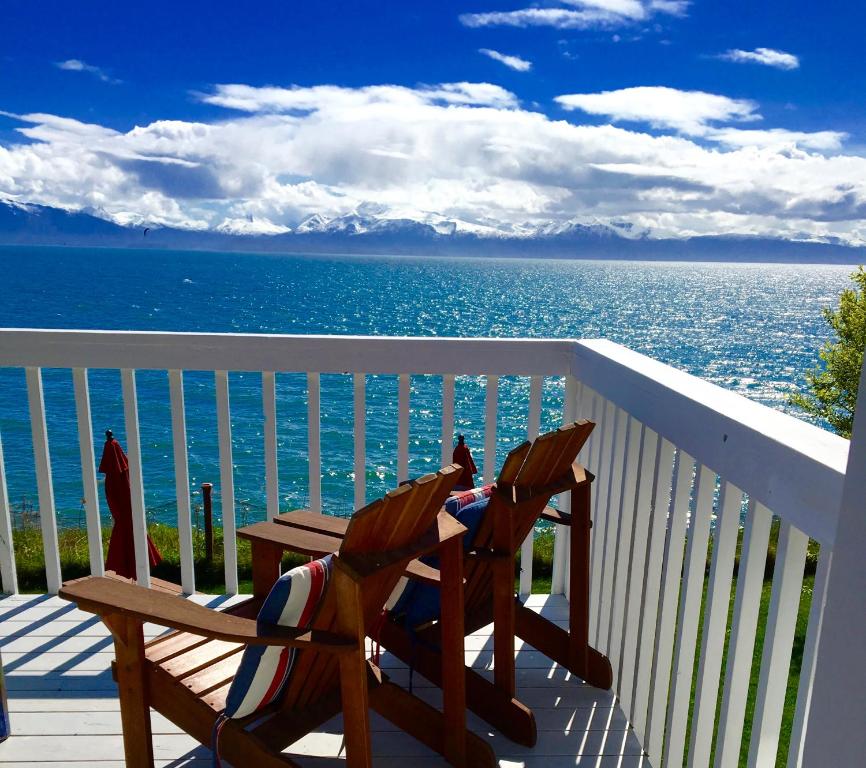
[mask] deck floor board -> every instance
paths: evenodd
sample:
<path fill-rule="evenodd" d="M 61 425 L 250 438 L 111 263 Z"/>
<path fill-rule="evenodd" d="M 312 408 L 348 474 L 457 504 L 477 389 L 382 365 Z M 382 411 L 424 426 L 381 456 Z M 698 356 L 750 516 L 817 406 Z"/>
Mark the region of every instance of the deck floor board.
<path fill-rule="evenodd" d="M 100 621 L 55 597 L 19 595 L 0 599 L 0 650 L 5 668 L 13 736 L 0 746 L 0 763 L 15 768 L 49 768 L 55 766 L 112 768 L 123 765 L 119 705 L 109 669 L 113 654 L 110 636 Z M 597 768 L 645 768 L 649 765 L 638 741 L 612 695 L 581 683 L 527 644 L 517 643 L 518 697 L 535 710 L 539 734 L 537 746 L 530 750 L 514 744 L 471 714 L 468 726 L 490 741 L 502 765 L 531 767 L 590 766 Z M 414 768 L 446 765 L 441 759 L 387 721 L 374 715 L 372 719 L 374 762 L 378 767 L 405 766 L 410 758 Z M 209 764 L 211 753 L 161 716 L 153 712 L 155 766 L 162 768 Z M 304 763 L 324 768 L 344 765 L 341 721 L 338 717 L 287 749 Z M 488 627 L 466 638 L 466 659 L 477 669 L 492 676 L 492 643 Z M 562 622 L 567 618 L 567 604 L 561 596 L 532 596 L 527 604 L 553 621 Z M 408 684 L 408 668 L 385 652 L 381 663 L 395 683 Z M 439 690 L 415 674 L 412 687 L 417 695 L 436 706 L 440 701 Z M 191 600 L 216 607 L 229 606 L 238 599 L 197 595 Z M 164 630 L 147 625 L 146 637 L 156 637 Z"/>

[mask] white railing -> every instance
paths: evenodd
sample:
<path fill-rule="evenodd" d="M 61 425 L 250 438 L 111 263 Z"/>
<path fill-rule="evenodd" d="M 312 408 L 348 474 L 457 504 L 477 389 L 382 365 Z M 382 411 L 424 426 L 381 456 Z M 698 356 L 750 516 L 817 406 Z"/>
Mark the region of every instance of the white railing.
<path fill-rule="evenodd" d="M 531 438 L 540 431 L 544 377 L 564 378 L 563 419 L 592 418 L 598 425 L 580 458 L 595 475 L 591 577 L 591 640 L 613 662 L 615 691 L 653 766 L 737 766 L 757 634 L 765 564 L 773 515 L 781 520 L 749 745 L 748 765 L 761 767 L 775 762 L 809 538 L 819 542 L 820 549 L 787 765 L 799 767 L 809 710 L 819 627 L 845 474 L 847 441 L 607 341 L 237 335 L 70 331 L 1 330 L 0 366 L 25 368 L 48 589 L 56 593 L 61 577 L 41 368 L 72 368 L 89 546 L 93 573 L 102 573 L 101 542 L 87 368 L 120 369 L 133 496 L 135 542 L 140 582 L 147 583 L 144 504 L 135 370 L 152 369 L 168 371 L 182 582 L 186 592 L 195 590 L 183 383 L 184 370 L 214 372 L 227 592 L 238 591 L 229 371 L 262 371 L 265 485 L 268 517 L 279 511 L 276 372 L 306 372 L 310 508 L 321 511 L 320 374 L 337 373 L 353 377 L 354 495 L 356 506 L 366 501 L 366 375 L 395 375 L 398 383 L 397 479 L 408 477 L 410 434 L 410 375 L 441 376 L 441 462 L 449 462 L 455 421 L 455 376 L 485 376 L 483 478 L 495 477 L 500 376 L 529 376 L 526 435 Z M 16 592 L 13 534 L 0 446 L 0 575 L 5 592 Z M 567 529 L 559 529 L 555 541 L 552 592 L 561 593 L 567 580 Z M 532 584 L 531 541 L 524 543 L 519 591 L 529 592 Z M 728 617 L 740 520 L 743 540 L 731 623 Z M 705 571 L 710 537 L 713 549 L 704 599 Z M 718 737 L 712 741 L 718 706 Z"/>

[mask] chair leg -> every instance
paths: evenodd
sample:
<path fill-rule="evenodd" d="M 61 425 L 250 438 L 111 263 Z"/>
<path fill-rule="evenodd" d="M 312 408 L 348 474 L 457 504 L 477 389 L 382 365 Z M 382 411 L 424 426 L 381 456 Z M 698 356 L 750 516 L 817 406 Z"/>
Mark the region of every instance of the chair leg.
<path fill-rule="evenodd" d="M 459 762 L 446 753 L 448 724 L 444 715 L 436 709 L 399 687 L 389 682 L 383 682 L 370 692 L 370 705 L 381 715 L 431 749 L 445 756 L 451 764 L 471 768 L 493 768 L 496 764 L 495 754 L 489 744 L 471 731 L 465 731 L 464 750 Z"/>
<path fill-rule="evenodd" d="M 117 614 L 102 617 L 113 634 L 116 659 L 116 673 L 121 712 L 125 760 L 127 768 L 153 768 L 153 751 L 150 712 L 145 665 L 143 630 L 142 621 Z"/>
<path fill-rule="evenodd" d="M 537 739 L 536 723 L 532 711 L 520 702 L 499 689 L 487 679 L 470 668 L 464 666 L 467 707 L 496 728 L 509 739 L 524 746 L 533 747 Z M 385 622 L 380 637 L 382 644 L 387 650 L 436 685 L 442 686 L 442 657 L 437 649 L 421 643 L 412 644 L 406 631 L 390 622 Z"/>
<path fill-rule="evenodd" d="M 612 668 L 608 658 L 592 647 L 586 645 L 585 664 L 574 664 L 575 656 L 572 652 L 573 639 L 568 631 L 561 628 L 522 605 L 517 605 L 515 629 L 517 636 L 592 686 L 605 690 L 611 689 L 612 681 Z M 578 660 L 585 658 L 582 654 L 577 656 Z"/>

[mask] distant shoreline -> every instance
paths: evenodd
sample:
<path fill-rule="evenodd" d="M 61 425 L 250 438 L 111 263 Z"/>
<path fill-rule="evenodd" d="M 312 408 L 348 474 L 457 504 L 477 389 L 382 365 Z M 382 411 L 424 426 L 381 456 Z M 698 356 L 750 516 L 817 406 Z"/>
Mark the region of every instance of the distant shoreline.
<path fill-rule="evenodd" d="M 731 258 L 731 254 L 695 254 L 677 253 L 629 254 L 617 256 L 610 253 L 596 254 L 589 253 L 529 255 L 515 251 L 498 253 L 492 251 L 472 252 L 456 252 L 452 249 L 443 248 L 436 251 L 331 250 L 286 250 L 245 248 L 253 243 L 246 239 L 235 248 L 158 243 L 145 245 L 141 243 L 71 242 L 21 242 L 4 240 L 0 233 L 0 249 L 33 248 L 45 248 L 69 250 L 134 251 L 145 253 L 173 251 L 196 254 L 231 254 L 255 256 L 325 258 L 356 258 L 493 260 L 557 262 L 561 261 L 704 264 L 709 263 L 733 265 L 765 265 L 782 264 L 808 266 L 853 266 L 866 263 L 866 248 L 797 241 L 765 241 L 779 248 L 789 245 L 804 253 L 801 258 L 786 258 L 785 254 Z M 679 250 L 691 241 L 670 240 L 626 241 L 630 242 L 660 244 L 664 243 L 675 244 Z M 832 253 L 819 257 L 804 251 L 827 249 Z M 539 241 L 525 241 L 528 251 Z M 745 241 L 752 248 L 758 247 L 758 241 Z M 516 240 L 503 240 L 511 245 Z"/>

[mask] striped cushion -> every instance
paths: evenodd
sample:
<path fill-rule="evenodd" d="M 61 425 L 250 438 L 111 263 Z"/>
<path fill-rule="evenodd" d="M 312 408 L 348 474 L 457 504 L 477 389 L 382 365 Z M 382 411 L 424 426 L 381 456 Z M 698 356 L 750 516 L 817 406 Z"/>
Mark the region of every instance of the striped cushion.
<path fill-rule="evenodd" d="M 483 486 L 467 490 L 449 497 L 444 506 L 446 511 L 453 516 L 457 516 L 458 512 L 467 506 L 485 498 L 489 498 L 493 492 L 494 484 L 488 484 Z"/>
<path fill-rule="evenodd" d="M 227 696 L 225 715 L 231 718 L 242 718 L 276 701 L 285 689 L 289 681 L 297 651 L 292 648 L 272 646 L 249 646 L 244 650 L 241 662 Z M 287 572 L 276 582 L 263 604 L 258 615 L 258 621 L 282 626 L 305 628 L 309 627 L 325 592 L 332 566 L 332 555 L 297 567 Z"/>
<path fill-rule="evenodd" d="M 458 493 L 449 497 L 444 506 L 445 510 L 454 517 L 458 517 L 460 512 L 466 507 L 478 501 L 488 498 L 493 494 L 494 483 Z M 410 584 L 408 578 L 404 577 L 397 584 L 385 606 L 385 611 L 391 611 L 397 606 Z M 471 538 L 468 534 L 464 540 L 464 546 L 468 545 Z"/>

